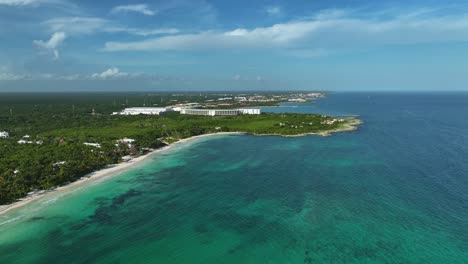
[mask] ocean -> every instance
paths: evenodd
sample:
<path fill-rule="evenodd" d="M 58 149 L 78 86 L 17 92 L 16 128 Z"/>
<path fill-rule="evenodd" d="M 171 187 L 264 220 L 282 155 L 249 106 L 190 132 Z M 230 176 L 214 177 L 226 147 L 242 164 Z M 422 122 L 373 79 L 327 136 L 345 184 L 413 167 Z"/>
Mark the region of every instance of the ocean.
<path fill-rule="evenodd" d="M 0 217 L 0 263 L 256 263 L 468 263 L 468 93 L 362 93 L 331 93 L 327 98 L 304 104 L 291 103 L 263 110 L 277 112 L 319 113 L 337 115 L 359 115 L 364 122 L 357 131 L 338 133 L 329 137 L 315 136 L 288 138 L 273 136 L 215 136 L 192 141 L 153 156 L 138 166 L 116 176 L 35 202 Z"/>

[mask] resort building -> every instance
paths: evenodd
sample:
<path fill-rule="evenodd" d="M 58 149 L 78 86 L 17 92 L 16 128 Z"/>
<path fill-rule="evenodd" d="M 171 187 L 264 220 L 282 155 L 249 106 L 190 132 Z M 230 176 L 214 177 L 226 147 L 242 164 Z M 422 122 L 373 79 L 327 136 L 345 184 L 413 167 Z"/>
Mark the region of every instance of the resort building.
<path fill-rule="evenodd" d="M 141 115 L 139 114 L 146 115 L 159 115 L 163 113 L 170 112 L 174 111 L 173 110 L 172 108 L 167 108 L 149 107 L 133 107 L 131 108 L 127 108 L 120 112 L 114 112 L 113 115 Z"/>
<path fill-rule="evenodd" d="M 258 115 L 262 113 L 260 109 L 197 109 L 187 108 L 178 106 L 173 108 L 167 108 L 145 107 L 141 107 L 127 108 L 120 112 L 114 112 L 113 115 L 141 115 L 139 114 L 148 115 L 160 115 L 164 113 L 171 112 L 180 112 L 180 114 L 192 115 L 215 116 L 234 116 L 242 114 Z"/>
<path fill-rule="evenodd" d="M 261 110 L 259 109 L 181 109 L 180 113 L 182 114 L 193 115 L 216 116 L 234 116 L 242 114 L 257 114 L 255 115 L 261 114 Z"/>
<path fill-rule="evenodd" d="M 261 114 L 261 109 L 239 109 L 240 113 L 243 114 L 257 115 Z"/>

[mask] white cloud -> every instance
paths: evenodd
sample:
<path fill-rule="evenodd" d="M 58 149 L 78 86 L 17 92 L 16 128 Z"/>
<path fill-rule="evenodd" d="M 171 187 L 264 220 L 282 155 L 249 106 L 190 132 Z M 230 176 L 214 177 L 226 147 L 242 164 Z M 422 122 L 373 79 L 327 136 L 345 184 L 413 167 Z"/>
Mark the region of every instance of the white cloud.
<path fill-rule="evenodd" d="M 103 31 L 101 30 L 109 25 L 109 21 L 104 19 L 92 17 L 60 17 L 45 21 L 43 24 L 48 27 L 50 31 L 54 32 L 59 31 L 64 31 L 70 34 L 88 34 L 93 33 L 99 31 Z"/>
<path fill-rule="evenodd" d="M 144 4 L 138 4 L 134 5 L 123 5 L 114 7 L 111 11 L 111 13 L 117 14 L 115 13 L 130 12 L 135 12 L 150 16 L 152 16 L 156 14 L 157 12 L 158 11 L 149 9 L 148 5 Z"/>
<path fill-rule="evenodd" d="M 66 7 L 70 9 L 76 9 L 77 7 L 76 5 L 66 0 L 0 0 L 0 5 L 16 7 L 38 7 L 42 5 L 50 5 L 61 6 Z"/>
<path fill-rule="evenodd" d="M 10 73 L 6 73 L 0 72 L 0 81 L 3 81 L 8 80 L 6 81 L 15 80 L 20 80 L 25 78 L 21 75 L 17 75 Z"/>
<path fill-rule="evenodd" d="M 58 46 L 62 44 L 66 37 L 66 34 L 63 32 L 55 32 L 48 41 L 36 40 L 33 41 L 33 43 L 42 48 L 53 51 L 54 57 L 56 59 L 59 59 Z"/>
<path fill-rule="evenodd" d="M 178 79 L 170 76 L 164 76 L 153 73 L 129 72 L 122 72 L 116 67 L 112 67 L 102 72 L 90 74 L 65 74 L 45 72 L 27 73 L 21 73 L 12 71 L 9 67 L 0 65 L 0 81 L 34 80 L 51 81 L 73 81 L 77 80 L 84 81 L 93 81 L 116 80 L 153 81 L 175 80 Z"/>
<path fill-rule="evenodd" d="M 9 72 L 7 72 L 0 70 L 0 81 L 9 80 L 7 81 L 14 80 L 20 80 L 25 78 L 25 76 L 20 74 L 16 74 Z"/>
<path fill-rule="evenodd" d="M 353 17 L 350 13 L 345 10 L 320 11 L 315 17 L 302 20 L 276 24 L 268 27 L 260 27 L 251 29 L 239 28 L 228 31 L 208 31 L 192 34 L 184 34 L 146 39 L 142 41 L 126 42 L 106 42 L 104 49 L 108 51 L 143 50 L 199 50 L 222 49 L 251 49 L 280 48 L 309 50 L 322 49 L 340 49 L 364 46 L 402 44 L 427 43 L 447 41 L 468 41 L 468 13 L 456 16 L 438 15 L 432 14 L 428 16 L 426 11 L 421 16 L 414 12 L 409 16 L 402 14 L 392 16 L 378 17 L 373 15 Z"/>
<path fill-rule="evenodd" d="M 102 79 L 104 80 L 109 79 L 113 79 L 125 77 L 128 77 L 129 75 L 128 73 L 122 72 L 117 68 L 116 67 L 112 67 L 104 71 L 104 72 L 92 74 L 91 78 L 96 79 Z"/>
<path fill-rule="evenodd" d="M 35 0 L 0 0 L 0 5 L 17 6 L 23 6 L 37 4 L 41 1 Z"/>
<path fill-rule="evenodd" d="M 178 29 L 173 28 L 169 28 L 153 29 L 154 30 L 146 29 L 140 29 L 130 28 L 126 28 L 121 31 L 125 32 L 129 32 L 128 33 L 142 36 L 159 35 L 163 35 L 176 34 L 180 32 Z"/>
<path fill-rule="evenodd" d="M 273 16 L 278 16 L 282 14 L 282 10 L 280 6 L 269 6 L 265 8 L 265 11 L 268 15 Z"/>
<path fill-rule="evenodd" d="M 125 33 L 142 36 L 175 34 L 179 32 L 179 30 L 174 28 L 161 28 L 157 29 L 135 28 L 121 26 L 112 21 L 105 19 L 94 17 L 60 17 L 45 21 L 42 24 L 46 26 L 50 32 L 63 31 L 71 35 L 88 34 L 92 34 L 101 32 L 110 33 Z"/>

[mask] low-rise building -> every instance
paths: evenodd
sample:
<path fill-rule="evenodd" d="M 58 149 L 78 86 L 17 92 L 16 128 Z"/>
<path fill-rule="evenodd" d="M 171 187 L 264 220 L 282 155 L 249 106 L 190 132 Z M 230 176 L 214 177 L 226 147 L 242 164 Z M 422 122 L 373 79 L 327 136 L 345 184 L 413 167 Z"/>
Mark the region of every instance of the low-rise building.
<path fill-rule="evenodd" d="M 239 109 L 240 113 L 243 114 L 257 115 L 261 114 L 261 109 Z"/>
<path fill-rule="evenodd" d="M 122 138 L 124 139 L 117 140 L 117 144 L 114 145 L 117 147 L 119 147 L 121 145 L 127 145 L 129 149 L 130 148 L 132 147 L 132 143 L 135 142 L 135 139 L 126 138 Z"/>
<path fill-rule="evenodd" d="M 9 133 L 5 131 L 0 131 L 0 138 L 8 138 L 9 137 Z"/>
<path fill-rule="evenodd" d="M 146 115 L 159 115 L 163 113 L 170 112 L 174 111 L 173 110 L 172 108 L 150 107 L 133 107 L 131 108 L 127 108 L 120 112 L 114 112 L 113 115 L 141 115 L 139 114 Z"/>
<path fill-rule="evenodd" d="M 89 146 L 96 147 L 97 148 L 101 148 L 101 145 L 98 143 L 92 143 L 87 142 L 83 143 L 84 145 Z"/>
<path fill-rule="evenodd" d="M 180 113 L 182 114 L 193 115 L 216 116 L 234 116 L 242 114 L 261 114 L 261 110 L 259 109 L 181 109 Z"/>
<path fill-rule="evenodd" d="M 53 164 L 53 167 L 58 167 L 66 164 L 68 162 L 64 161 L 59 161 L 61 162 L 57 162 Z"/>

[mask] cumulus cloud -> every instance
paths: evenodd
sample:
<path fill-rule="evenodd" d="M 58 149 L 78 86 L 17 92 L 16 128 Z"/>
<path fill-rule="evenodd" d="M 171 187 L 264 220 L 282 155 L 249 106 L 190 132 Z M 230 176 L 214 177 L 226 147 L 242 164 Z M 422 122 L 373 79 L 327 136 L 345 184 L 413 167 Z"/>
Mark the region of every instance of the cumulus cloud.
<path fill-rule="evenodd" d="M 120 13 L 135 12 L 140 13 L 144 15 L 151 16 L 155 15 L 157 12 L 156 10 L 152 10 L 145 4 L 137 4 L 135 5 L 123 5 L 114 7 L 111 11 L 112 14 Z"/>
<path fill-rule="evenodd" d="M 379 16 L 378 14 L 365 16 L 354 16 L 345 10 L 330 10 L 320 12 L 308 19 L 279 23 L 268 27 L 246 28 L 239 28 L 227 31 L 207 31 L 191 34 L 182 34 L 170 36 L 163 36 L 140 41 L 126 42 L 106 42 L 103 50 L 110 51 L 141 50 L 200 50 L 223 49 L 249 49 L 280 48 L 308 50 L 330 48 L 337 49 L 364 46 L 400 44 L 428 43 L 446 41 L 468 41 L 468 13 L 453 16 L 422 13 L 423 15 L 413 12 L 409 15 L 402 14 Z"/>
<path fill-rule="evenodd" d="M 118 78 L 127 77 L 130 75 L 128 73 L 122 72 L 117 68 L 116 67 L 112 67 L 100 73 L 98 73 L 92 74 L 91 78 L 96 79 L 100 79 L 104 80 L 109 79 L 114 79 Z"/>
<path fill-rule="evenodd" d="M 59 57 L 58 46 L 62 44 L 66 37 L 66 34 L 63 32 L 55 32 L 48 41 L 36 40 L 33 41 L 33 43 L 42 48 L 53 51 L 54 57 L 56 59 L 60 58 Z"/>

